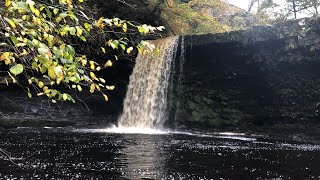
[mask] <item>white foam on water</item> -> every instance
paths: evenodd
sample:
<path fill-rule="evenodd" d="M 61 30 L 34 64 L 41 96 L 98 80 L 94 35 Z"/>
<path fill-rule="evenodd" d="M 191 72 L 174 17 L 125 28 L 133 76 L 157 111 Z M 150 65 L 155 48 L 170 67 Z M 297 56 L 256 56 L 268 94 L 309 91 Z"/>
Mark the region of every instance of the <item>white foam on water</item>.
<path fill-rule="evenodd" d="M 254 138 L 241 136 L 216 136 L 216 138 L 227 139 L 237 140 L 246 141 L 255 141 L 258 139 Z"/>
<path fill-rule="evenodd" d="M 229 132 L 221 132 L 217 134 L 220 134 L 218 135 L 231 136 L 245 136 L 246 134 L 245 133 L 241 133 Z"/>
<path fill-rule="evenodd" d="M 234 134 L 227 133 L 230 135 L 221 135 L 226 133 L 207 134 L 203 133 L 195 133 L 179 131 L 174 131 L 167 129 L 155 129 L 151 128 L 131 127 L 118 127 L 115 125 L 110 126 L 112 127 L 97 129 L 79 129 L 75 130 L 78 132 L 95 133 L 99 133 L 120 134 L 138 134 L 159 135 L 171 135 L 169 134 L 176 135 L 184 135 L 200 137 L 205 137 L 223 139 L 228 139 L 246 141 L 256 141 L 256 139 L 252 137 L 248 137 L 243 133 L 232 133 Z"/>
<path fill-rule="evenodd" d="M 75 131 L 82 132 L 94 133 L 98 133 L 123 134 L 156 134 L 154 135 L 161 134 L 168 134 L 171 132 L 169 131 L 157 129 L 148 128 L 132 127 L 118 127 L 114 125 L 108 128 L 94 129 L 78 129 Z"/>

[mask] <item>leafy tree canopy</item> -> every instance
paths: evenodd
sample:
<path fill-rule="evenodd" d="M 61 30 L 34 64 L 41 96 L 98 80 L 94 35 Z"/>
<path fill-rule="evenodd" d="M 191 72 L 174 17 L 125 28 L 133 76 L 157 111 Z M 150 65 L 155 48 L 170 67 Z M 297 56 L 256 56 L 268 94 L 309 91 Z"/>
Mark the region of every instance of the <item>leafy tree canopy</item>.
<path fill-rule="evenodd" d="M 249 7 L 249 11 L 251 11 L 252 7 L 256 5 L 257 7 L 257 11 L 256 15 L 259 16 L 263 19 L 267 20 L 267 22 L 279 22 L 294 18 L 295 19 L 300 18 L 298 17 L 315 16 L 313 17 L 319 16 L 320 1 L 318 0 L 287 0 L 282 4 L 278 4 L 277 1 L 271 0 L 250 0 Z"/>
<path fill-rule="evenodd" d="M 114 60 L 118 59 L 117 55 L 122 54 L 130 55 L 135 51 L 142 53 L 148 51 L 157 52 L 158 50 L 146 41 L 135 42 L 142 36 L 155 35 L 159 36 L 164 27 L 155 27 L 147 25 L 143 25 L 117 18 L 108 19 L 103 17 L 96 19 L 89 16 L 89 8 L 85 6 L 84 0 L 45 0 L 41 1 L 35 0 L 6 0 L 0 2 L 0 74 L 2 79 L 9 85 L 13 83 L 17 84 L 26 90 L 30 99 L 33 95 L 44 96 L 54 103 L 58 101 L 68 101 L 75 102 L 73 96 L 68 93 L 70 88 L 76 92 L 87 90 L 92 93 L 96 92 L 100 92 L 106 101 L 108 101 L 107 91 L 115 89 L 115 87 L 104 79 L 97 76 L 97 72 L 112 66 Z M 80 46 L 95 46 L 96 51 L 100 51 L 105 54 L 112 53 L 113 59 L 107 59 L 98 61 L 90 58 L 79 48 Z"/>

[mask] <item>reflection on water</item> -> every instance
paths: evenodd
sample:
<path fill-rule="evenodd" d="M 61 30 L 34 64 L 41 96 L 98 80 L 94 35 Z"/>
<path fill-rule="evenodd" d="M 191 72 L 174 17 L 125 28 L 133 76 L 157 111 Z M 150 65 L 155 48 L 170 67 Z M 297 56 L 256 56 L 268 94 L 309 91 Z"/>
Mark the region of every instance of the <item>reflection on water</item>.
<path fill-rule="evenodd" d="M 163 177 L 165 160 L 162 155 L 164 154 L 163 149 L 161 146 L 161 140 L 160 143 L 158 137 L 154 136 L 150 136 L 146 138 L 142 135 L 138 135 L 133 139 L 128 135 L 124 135 L 123 138 L 125 139 L 129 139 L 131 140 L 125 141 L 124 146 L 121 150 L 121 155 L 119 159 L 123 166 L 124 177 L 130 179 L 146 178 L 153 179 L 160 179 Z"/>
<path fill-rule="evenodd" d="M 240 179 L 320 179 L 320 144 L 318 140 L 310 140 L 302 138 L 298 140 L 286 137 L 275 137 L 271 138 L 267 136 L 226 133 L 203 133 L 195 132 L 191 133 L 177 132 L 154 132 L 157 134 L 136 134 L 131 128 L 131 134 L 124 134 L 124 130 L 112 129 L 120 133 L 109 133 L 110 129 L 62 129 L 48 127 L 41 129 L 24 128 L 12 130 L 0 130 L 0 147 L 12 153 L 15 162 L 23 164 L 23 169 L 5 160 L 5 157 L 0 156 L 0 179 L 130 179 L 134 180 L 139 179 Z"/>

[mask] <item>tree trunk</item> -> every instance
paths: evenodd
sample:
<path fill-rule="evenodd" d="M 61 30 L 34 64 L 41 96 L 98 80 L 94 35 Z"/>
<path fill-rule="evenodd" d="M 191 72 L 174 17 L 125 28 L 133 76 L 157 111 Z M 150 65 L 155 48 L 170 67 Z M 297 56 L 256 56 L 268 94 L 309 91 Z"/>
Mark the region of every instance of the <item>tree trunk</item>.
<path fill-rule="evenodd" d="M 292 1 L 293 5 L 294 18 L 297 19 L 297 13 L 296 4 L 295 0 Z"/>

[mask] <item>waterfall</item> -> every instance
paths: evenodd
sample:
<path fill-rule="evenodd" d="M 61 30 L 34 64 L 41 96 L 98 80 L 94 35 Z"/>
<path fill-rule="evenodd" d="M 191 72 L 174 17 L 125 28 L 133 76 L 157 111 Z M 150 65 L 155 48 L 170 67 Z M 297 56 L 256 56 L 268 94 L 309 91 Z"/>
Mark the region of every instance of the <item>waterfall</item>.
<path fill-rule="evenodd" d="M 172 66 L 178 43 L 179 37 L 170 37 L 150 42 L 160 49 L 160 54 L 153 57 L 150 53 L 137 55 L 135 66 L 131 75 L 126 96 L 124 102 L 123 112 L 118 121 L 118 127 L 131 128 L 129 127 L 142 128 L 161 129 L 166 119 L 167 101 L 167 94 Z"/>
<path fill-rule="evenodd" d="M 183 89 L 182 85 L 183 79 L 183 69 L 186 59 L 186 51 L 185 38 L 183 35 L 181 38 L 181 45 L 179 61 L 179 65 L 178 80 L 175 84 L 175 88 L 174 88 L 176 92 L 175 93 L 176 96 L 181 97 L 181 96 Z M 178 100 L 176 100 L 175 105 L 175 110 L 174 119 L 176 122 L 181 112 L 180 111 L 181 102 Z"/>

